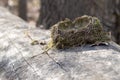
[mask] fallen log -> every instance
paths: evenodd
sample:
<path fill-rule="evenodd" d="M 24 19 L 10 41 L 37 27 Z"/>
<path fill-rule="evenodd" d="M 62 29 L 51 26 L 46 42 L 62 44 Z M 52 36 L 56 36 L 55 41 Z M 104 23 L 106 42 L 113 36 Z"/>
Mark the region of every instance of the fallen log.
<path fill-rule="evenodd" d="M 24 21 L 21 19 L 15 16 L 10 13 L 5 9 L 0 7 L 0 80 L 116 80 L 114 79 L 119 80 L 120 78 L 120 46 L 119 46 L 115 43 L 111 41 L 108 45 L 95 46 L 91 47 L 90 45 L 86 45 L 78 47 L 75 47 L 67 49 L 52 49 L 48 51 L 48 54 L 41 54 L 44 52 L 43 47 L 45 46 L 41 45 L 31 45 L 31 40 L 28 35 L 29 33 L 33 40 L 34 39 L 40 41 L 48 41 L 50 38 L 50 32 L 47 30 L 42 30 L 37 28 L 31 27 Z"/>

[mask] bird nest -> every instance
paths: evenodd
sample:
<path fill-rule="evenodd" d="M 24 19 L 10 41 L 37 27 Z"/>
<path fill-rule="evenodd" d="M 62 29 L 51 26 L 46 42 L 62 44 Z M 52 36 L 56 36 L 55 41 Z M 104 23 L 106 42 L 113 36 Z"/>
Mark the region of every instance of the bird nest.
<path fill-rule="evenodd" d="M 85 15 L 86 16 L 79 17 L 77 18 L 73 21 L 69 20 L 71 19 L 66 19 L 63 21 L 61 21 L 56 24 L 52 26 L 51 31 L 52 45 L 56 47 L 57 48 L 62 49 L 76 46 L 80 46 L 84 44 L 93 44 L 99 42 L 105 42 L 110 41 L 110 39 L 107 32 L 105 32 L 98 18 Z"/>

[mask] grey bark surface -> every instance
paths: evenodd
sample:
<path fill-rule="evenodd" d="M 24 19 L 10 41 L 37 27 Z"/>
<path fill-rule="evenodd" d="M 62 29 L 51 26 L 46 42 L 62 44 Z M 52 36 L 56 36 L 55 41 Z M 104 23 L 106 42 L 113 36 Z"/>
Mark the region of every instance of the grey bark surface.
<path fill-rule="evenodd" d="M 115 41 L 118 43 L 120 43 L 120 30 L 119 32 L 120 24 L 120 19 L 119 21 L 120 15 L 120 0 L 89 0 L 91 1 L 85 0 L 41 0 L 41 4 L 40 4 L 41 6 L 39 20 L 38 18 L 37 26 L 42 25 L 46 28 L 48 29 L 49 28 L 57 22 L 66 18 L 74 19 L 74 18 L 85 15 L 95 16 L 99 18 L 103 24 L 107 29 L 112 31 L 112 35 L 114 36 L 113 39 Z"/>
<path fill-rule="evenodd" d="M 90 45 L 81 46 L 81 47 L 72 48 L 64 50 L 50 49 L 52 50 L 48 51 L 49 56 L 46 54 L 42 54 L 43 50 L 43 46 L 39 45 L 33 45 L 35 46 L 30 45 L 30 41 L 31 42 L 29 38 L 25 36 L 24 32 L 29 31 L 32 37 L 35 39 L 48 41 L 49 40 L 50 32 L 46 30 L 41 30 L 37 28 L 30 27 L 29 25 L 19 18 L 11 14 L 6 10 L 0 7 L 0 80 L 119 80 L 120 78 L 120 46 L 113 42 L 110 42 L 108 46 L 98 46 L 90 47 Z"/>

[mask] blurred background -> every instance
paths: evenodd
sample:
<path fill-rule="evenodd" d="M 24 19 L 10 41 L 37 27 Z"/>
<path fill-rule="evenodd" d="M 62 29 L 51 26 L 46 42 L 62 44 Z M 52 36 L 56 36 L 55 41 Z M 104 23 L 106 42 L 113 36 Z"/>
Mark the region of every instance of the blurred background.
<path fill-rule="evenodd" d="M 16 15 L 21 17 L 22 18 L 26 21 L 30 23 L 28 24 L 35 25 L 39 15 L 40 5 L 40 0 L 0 0 L 0 6 L 7 8 L 10 12 Z"/>
<path fill-rule="evenodd" d="M 116 43 L 120 44 L 120 0 L 0 0 L 0 6 L 2 6 L 6 8 L 12 13 L 20 17 L 29 23 L 31 25 L 35 25 L 33 26 L 39 27 L 43 29 L 48 29 L 53 25 L 58 22 L 58 21 L 63 20 L 66 18 L 75 19 L 77 17 L 84 15 L 96 16 L 97 17 L 101 20 L 101 22 L 106 30 L 110 32 L 111 32 L 112 38 Z"/>

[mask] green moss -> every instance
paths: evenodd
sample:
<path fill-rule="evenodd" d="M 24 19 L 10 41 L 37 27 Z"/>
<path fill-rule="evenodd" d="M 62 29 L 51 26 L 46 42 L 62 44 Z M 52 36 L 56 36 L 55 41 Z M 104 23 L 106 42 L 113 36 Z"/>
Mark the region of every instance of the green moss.
<path fill-rule="evenodd" d="M 64 21 L 60 21 L 57 26 L 58 26 L 58 28 L 62 30 L 71 29 L 72 27 L 72 21 L 70 19 L 66 18 Z"/>
<path fill-rule="evenodd" d="M 73 22 L 69 19 L 67 19 L 63 21 L 61 21 L 54 25 L 51 30 L 51 35 L 53 47 L 54 45 L 57 48 L 67 48 L 71 47 L 78 46 L 85 44 L 93 44 L 97 42 L 105 42 L 110 41 L 110 38 L 108 37 L 108 33 L 104 31 L 102 26 L 98 18 L 85 15 L 85 16 L 80 17 L 76 18 Z"/>

